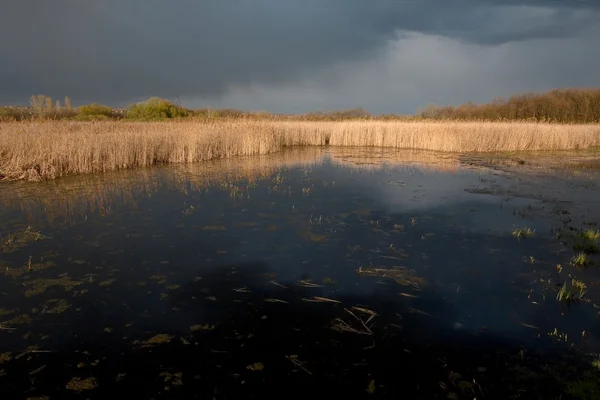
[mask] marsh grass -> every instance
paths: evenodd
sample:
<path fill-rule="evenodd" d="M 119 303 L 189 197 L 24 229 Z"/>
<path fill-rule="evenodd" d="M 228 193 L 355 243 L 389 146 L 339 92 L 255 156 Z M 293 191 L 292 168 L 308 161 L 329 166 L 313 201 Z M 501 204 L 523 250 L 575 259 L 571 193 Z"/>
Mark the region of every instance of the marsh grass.
<path fill-rule="evenodd" d="M 580 237 L 585 240 L 590 241 L 596 241 L 600 240 L 600 230 L 589 229 L 585 229 L 580 232 Z"/>
<path fill-rule="evenodd" d="M 235 156 L 265 154 L 278 151 L 287 146 L 310 146 L 379 147 L 428 150 L 448 152 L 475 152 L 582 149 L 600 145 L 600 125 L 566 125 L 518 122 L 396 121 L 371 120 L 331 121 L 261 121 L 245 119 L 211 121 L 187 119 L 164 122 L 91 121 L 87 122 L 67 121 L 43 121 L 9 122 L 0 124 L 0 178 L 38 181 L 74 174 L 95 173 L 123 169 L 150 166 L 163 163 L 188 163 Z"/>
<path fill-rule="evenodd" d="M 579 253 L 578 253 L 572 257 L 571 262 L 574 266 L 581 267 L 586 267 L 592 264 L 592 261 L 590 257 L 585 252 L 581 252 Z"/>
<path fill-rule="evenodd" d="M 519 238 L 527 238 L 535 236 L 535 231 L 530 228 L 526 227 L 520 227 L 513 230 L 512 235 L 513 236 Z"/>
<path fill-rule="evenodd" d="M 580 301 L 583 298 L 587 291 L 587 286 L 582 282 L 572 278 L 571 282 L 567 281 L 564 283 L 557 295 L 556 299 L 560 302 L 571 303 Z"/>
<path fill-rule="evenodd" d="M 599 243 L 600 239 L 600 230 L 586 229 L 576 230 L 572 228 L 570 230 L 560 231 L 556 234 L 555 238 L 560 239 L 566 239 L 565 243 L 571 243 L 574 250 L 580 251 L 588 254 L 599 253 L 600 251 Z"/>
<path fill-rule="evenodd" d="M 599 247 L 596 243 L 586 240 L 581 240 L 583 241 L 578 241 L 573 245 L 573 249 L 576 250 L 582 251 L 589 254 L 596 253 L 600 252 L 600 248 Z"/>

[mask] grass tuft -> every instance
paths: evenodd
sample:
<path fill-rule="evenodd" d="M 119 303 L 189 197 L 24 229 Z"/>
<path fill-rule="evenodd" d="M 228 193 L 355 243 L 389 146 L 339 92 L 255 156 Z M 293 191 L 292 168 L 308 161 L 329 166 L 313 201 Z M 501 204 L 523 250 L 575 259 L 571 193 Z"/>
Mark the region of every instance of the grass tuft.
<path fill-rule="evenodd" d="M 574 266 L 581 267 L 586 267 L 592 264 L 592 261 L 588 254 L 584 252 L 579 252 L 581 253 L 578 253 L 572 257 L 571 262 Z"/>
<path fill-rule="evenodd" d="M 582 282 L 572 278 L 571 282 L 566 281 L 561 288 L 556 298 L 560 302 L 571 303 L 580 301 L 587 292 L 587 286 Z"/>
<path fill-rule="evenodd" d="M 530 228 L 526 227 L 520 227 L 513 230 L 512 234 L 514 237 L 521 238 L 525 238 L 532 237 L 535 235 L 535 231 Z"/>
<path fill-rule="evenodd" d="M 580 237 L 585 240 L 590 241 L 596 241 L 600 240 L 600 230 L 589 229 L 585 229 L 580 232 Z"/>

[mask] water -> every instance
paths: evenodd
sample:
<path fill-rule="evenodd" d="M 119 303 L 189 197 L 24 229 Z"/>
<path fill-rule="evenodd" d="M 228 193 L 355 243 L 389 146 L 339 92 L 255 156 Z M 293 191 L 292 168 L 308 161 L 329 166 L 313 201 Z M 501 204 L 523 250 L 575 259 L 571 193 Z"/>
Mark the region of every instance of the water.
<path fill-rule="evenodd" d="M 0 392 L 4 397 L 97 398 L 121 394 L 137 398 L 261 398 L 268 394 L 303 397 L 316 394 L 357 397 L 448 398 L 504 398 L 511 396 L 555 398 L 585 375 L 599 346 L 597 265 L 582 270 L 569 264 L 575 252 L 567 234 L 599 222 L 597 174 L 558 169 L 549 174 L 527 169 L 488 168 L 464 157 L 414 152 L 310 149 L 269 156 L 62 179 L 41 184 L 3 183 L 0 207 L 0 267 L 4 275 L 0 281 Z M 574 278 L 588 286 L 582 302 L 568 305 L 555 300 L 561 284 Z M 510 233 L 519 226 L 535 229 L 535 236 L 518 239 Z M 598 266 L 600 257 L 589 255 Z"/>

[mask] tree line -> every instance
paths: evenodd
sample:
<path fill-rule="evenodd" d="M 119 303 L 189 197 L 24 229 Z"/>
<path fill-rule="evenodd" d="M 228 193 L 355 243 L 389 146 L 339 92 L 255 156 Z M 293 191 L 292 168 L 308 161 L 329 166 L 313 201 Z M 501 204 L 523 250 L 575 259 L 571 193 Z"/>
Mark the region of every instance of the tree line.
<path fill-rule="evenodd" d="M 564 89 L 541 93 L 528 93 L 515 95 L 508 98 L 497 98 L 488 103 L 478 104 L 469 102 L 456 107 L 430 105 L 418 111 L 416 115 L 402 115 L 396 114 L 374 115 L 361 108 L 343 110 L 312 112 L 304 114 L 274 114 L 266 112 L 249 112 L 232 109 L 189 109 L 165 99 L 154 97 L 123 109 L 118 109 L 94 103 L 77 107 L 73 107 L 69 98 L 65 97 L 63 102 L 43 95 L 31 96 L 28 107 L 0 107 L 0 121 L 7 121 L 35 119 L 68 119 L 84 121 L 93 120 L 113 120 L 124 119 L 144 121 L 152 121 L 187 118 L 208 119 L 231 119 L 242 118 L 247 119 L 329 121 L 352 120 L 451 120 L 504 121 L 528 121 L 558 123 L 600 123 L 600 88 L 593 89 Z"/>
<path fill-rule="evenodd" d="M 469 120 L 488 120 L 492 121 L 509 120 L 526 120 L 540 122 L 571 123 L 600 123 L 600 88 L 596 89 L 572 89 L 554 90 L 544 93 L 530 93 L 514 95 L 508 98 L 496 98 L 491 102 L 483 104 L 465 103 L 457 107 L 448 106 L 442 107 L 431 105 L 418 113 L 422 118 Z"/>

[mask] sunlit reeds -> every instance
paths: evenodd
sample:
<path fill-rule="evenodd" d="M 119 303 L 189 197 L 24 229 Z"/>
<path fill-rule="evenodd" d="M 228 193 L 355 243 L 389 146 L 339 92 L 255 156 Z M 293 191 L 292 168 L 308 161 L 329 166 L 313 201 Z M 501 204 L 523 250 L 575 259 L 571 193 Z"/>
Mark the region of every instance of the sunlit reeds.
<path fill-rule="evenodd" d="M 229 157 L 272 153 L 288 146 L 310 146 L 377 147 L 442 151 L 455 153 L 504 151 L 581 149 L 600 146 L 600 125 L 566 125 L 512 122 L 390 121 L 258 121 L 238 119 L 213 122 L 187 120 L 166 122 L 130 122 L 116 121 L 82 122 L 66 121 L 10 122 L 0 124 L 0 178 L 11 179 L 42 180 L 74 174 L 105 172 L 114 170 L 150 166 L 165 163 L 189 163 Z"/>

